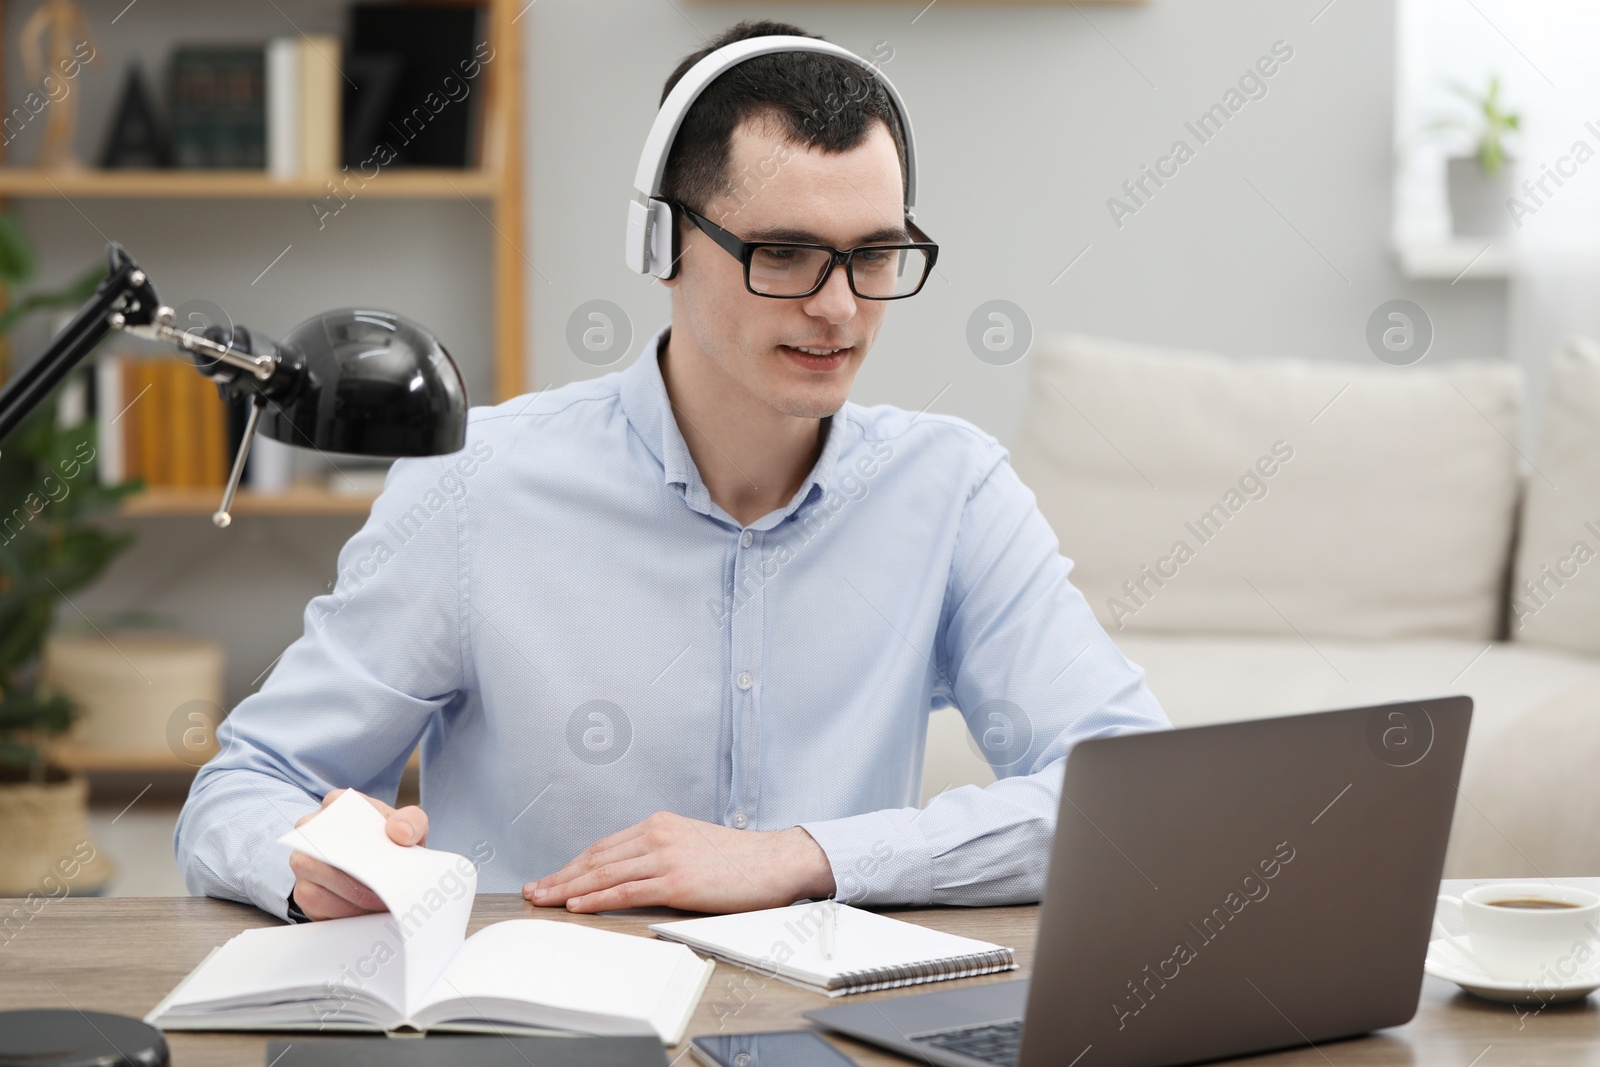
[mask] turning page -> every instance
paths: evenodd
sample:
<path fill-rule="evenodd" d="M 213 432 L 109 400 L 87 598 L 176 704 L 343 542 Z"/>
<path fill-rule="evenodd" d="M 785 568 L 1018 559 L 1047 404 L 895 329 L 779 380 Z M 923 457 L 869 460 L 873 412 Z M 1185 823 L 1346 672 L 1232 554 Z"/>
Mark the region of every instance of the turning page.
<path fill-rule="evenodd" d="M 404 1014 L 407 1018 L 434 984 L 464 940 L 476 890 L 477 871 L 470 861 L 458 854 L 392 842 L 385 830 L 386 819 L 363 795 L 349 789 L 312 819 L 279 837 L 279 842 L 335 866 L 370 887 L 382 901 L 390 914 L 404 973 Z"/>

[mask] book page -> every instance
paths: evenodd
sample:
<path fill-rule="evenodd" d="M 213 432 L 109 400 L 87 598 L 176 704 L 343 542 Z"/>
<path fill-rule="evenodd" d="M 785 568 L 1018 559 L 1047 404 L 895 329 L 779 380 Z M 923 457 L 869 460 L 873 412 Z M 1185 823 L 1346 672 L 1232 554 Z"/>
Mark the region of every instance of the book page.
<path fill-rule="evenodd" d="M 274 1005 L 274 1017 L 282 1024 L 299 1023 L 309 1030 L 365 1022 L 387 1028 L 403 1020 L 404 972 L 391 947 L 391 915 L 368 915 L 323 923 L 257 929 L 242 932 L 217 949 L 152 1013 L 170 1016 L 161 1023 L 168 1026 L 175 1019 L 202 1021 L 208 1016 L 244 1006 Z M 370 1010 L 371 999 L 389 1007 L 380 1014 Z"/>
<path fill-rule="evenodd" d="M 578 1025 L 593 1033 L 654 1033 L 669 1041 L 677 1040 L 711 969 L 684 946 L 555 920 L 505 920 L 488 926 L 468 939 L 415 1013 L 419 1021 L 488 1015 L 507 1001 L 521 1001 L 538 1010 L 520 1011 L 510 1021 L 531 1021 L 541 1025 Z"/>
<path fill-rule="evenodd" d="M 389 911 L 387 937 L 399 956 L 404 979 L 404 1014 L 409 1017 L 426 992 L 436 981 L 463 941 L 477 885 L 477 870 L 465 856 L 419 846 L 402 846 L 390 840 L 385 829 L 386 820 L 362 794 L 349 790 L 303 825 L 284 834 L 277 840 L 340 869 L 374 890 Z M 353 921 L 339 918 L 307 925 L 321 927 Z"/>

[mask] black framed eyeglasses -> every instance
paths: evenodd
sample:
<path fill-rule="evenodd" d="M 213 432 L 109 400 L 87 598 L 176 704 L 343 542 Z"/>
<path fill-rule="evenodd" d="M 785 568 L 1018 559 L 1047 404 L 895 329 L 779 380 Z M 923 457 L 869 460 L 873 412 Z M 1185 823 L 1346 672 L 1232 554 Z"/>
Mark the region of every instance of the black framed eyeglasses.
<path fill-rule="evenodd" d="M 937 259 L 938 247 L 911 219 L 905 220 L 908 231 L 919 240 L 907 243 L 874 243 L 843 250 L 819 244 L 785 242 L 745 241 L 678 201 L 667 201 L 674 209 L 684 212 L 707 236 L 743 264 L 747 290 L 756 295 L 781 299 L 795 299 L 811 296 L 822 288 L 837 265 L 844 264 L 852 293 L 865 300 L 891 300 L 913 296 L 921 289 Z"/>

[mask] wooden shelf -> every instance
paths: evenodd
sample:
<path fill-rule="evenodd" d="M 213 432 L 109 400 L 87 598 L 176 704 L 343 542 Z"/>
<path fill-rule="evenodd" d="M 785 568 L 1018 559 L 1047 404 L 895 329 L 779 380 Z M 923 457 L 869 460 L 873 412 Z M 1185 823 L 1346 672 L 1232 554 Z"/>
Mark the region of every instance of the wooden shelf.
<path fill-rule="evenodd" d="M 324 183 L 337 177 L 280 179 L 258 170 L 60 170 L 25 167 L 0 167 L 0 195 L 26 197 L 190 199 L 197 198 L 266 199 L 318 199 L 332 194 Z M 355 172 L 348 191 L 336 181 L 341 195 L 347 198 L 432 199 L 490 199 L 495 195 L 497 176 L 487 171 L 422 168 L 384 169 L 368 180 Z"/>
<path fill-rule="evenodd" d="M 1517 264 L 1516 251 L 1504 242 L 1483 238 L 1457 238 L 1435 243 L 1402 242 L 1396 245 L 1395 250 L 1405 276 L 1416 279 L 1443 280 L 1503 280 L 1514 274 Z"/>
<path fill-rule="evenodd" d="M 366 515 L 377 497 L 370 493 L 337 493 L 317 485 L 297 485 L 280 492 L 262 493 L 242 489 L 236 494 L 230 515 Z M 222 487 L 191 488 L 154 487 L 124 499 L 120 514 L 134 516 L 212 516 L 222 501 Z"/>

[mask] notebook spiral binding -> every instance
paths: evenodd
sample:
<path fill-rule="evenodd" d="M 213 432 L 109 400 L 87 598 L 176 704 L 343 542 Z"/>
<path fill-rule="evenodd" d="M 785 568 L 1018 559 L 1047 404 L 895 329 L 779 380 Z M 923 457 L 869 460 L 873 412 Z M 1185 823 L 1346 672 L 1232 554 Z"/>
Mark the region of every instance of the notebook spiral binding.
<path fill-rule="evenodd" d="M 827 985 L 828 990 L 843 988 L 850 993 L 865 992 L 942 980 L 967 977 L 1016 968 L 1014 953 L 1009 947 L 984 952 L 900 965 L 843 972 Z"/>

